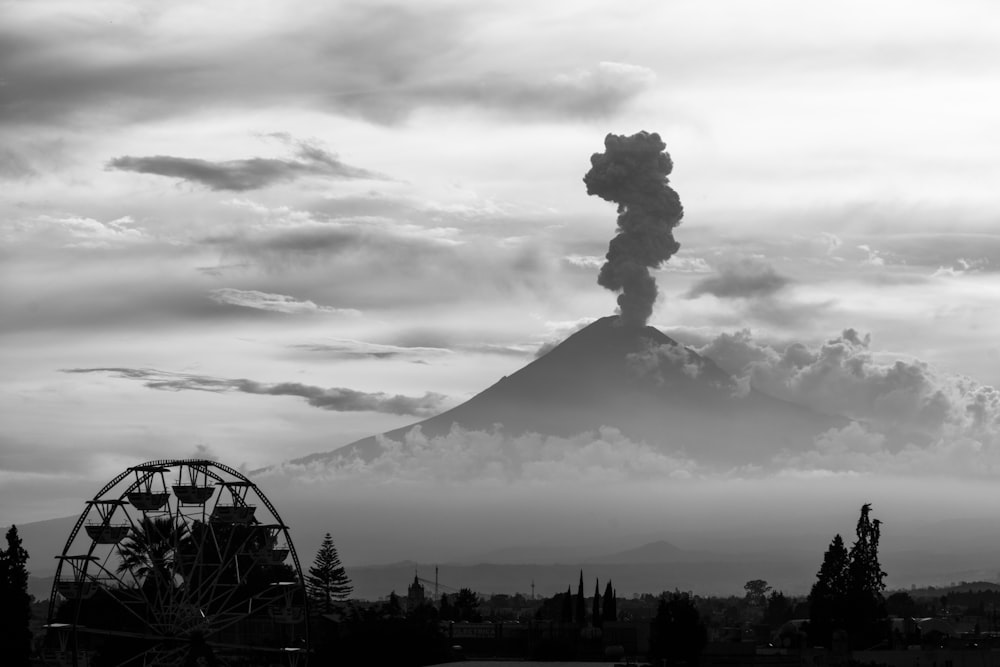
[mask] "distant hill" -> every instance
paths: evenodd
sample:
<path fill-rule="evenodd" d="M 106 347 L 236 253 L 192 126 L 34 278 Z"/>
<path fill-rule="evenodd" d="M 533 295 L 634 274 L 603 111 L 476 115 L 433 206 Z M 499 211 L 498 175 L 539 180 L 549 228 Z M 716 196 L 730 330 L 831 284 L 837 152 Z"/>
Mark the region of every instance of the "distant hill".
<path fill-rule="evenodd" d="M 61 555 L 67 539 L 79 516 L 71 516 L 24 524 L 17 526 L 18 534 L 22 541 L 22 546 L 28 553 L 29 557 L 27 565 L 30 574 L 37 577 L 45 577 L 54 575 L 57 565 L 56 556 Z M 2 528 L 4 535 L 9 528 L 8 526 Z"/>
<path fill-rule="evenodd" d="M 401 440 L 416 425 L 426 436 L 445 436 L 456 423 L 469 430 L 493 430 L 500 424 L 505 434 L 518 435 L 529 432 L 566 437 L 607 426 L 617 428 L 630 439 L 672 451 L 681 451 L 701 462 L 737 465 L 768 462 L 781 449 L 799 450 L 818 434 L 846 423 L 843 418 L 822 414 L 750 389 L 742 392 L 735 381 L 711 360 L 684 347 L 653 327 L 631 328 L 621 325 L 616 315 L 599 319 L 566 339 L 552 350 L 458 406 L 426 420 L 383 434 L 390 439 Z M 369 461 L 382 450 L 374 435 L 330 452 L 314 454 L 292 461 L 301 464 L 358 456 Z"/>
<path fill-rule="evenodd" d="M 685 551 L 666 541 L 656 541 L 632 549 L 593 558 L 585 559 L 587 563 L 631 564 L 670 563 L 674 562 L 695 560 L 699 558 L 699 553 Z"/>

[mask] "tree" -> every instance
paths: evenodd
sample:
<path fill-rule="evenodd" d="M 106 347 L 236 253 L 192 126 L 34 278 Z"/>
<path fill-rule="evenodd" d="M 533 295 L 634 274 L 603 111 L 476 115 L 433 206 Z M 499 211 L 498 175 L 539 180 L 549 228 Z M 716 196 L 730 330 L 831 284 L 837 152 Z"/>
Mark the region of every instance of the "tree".
<path fill-rule="evenodd" d="M 468 588 L 462 588 L 455 597 L 454 607 L 457 620 L 464 621 L 477 622 L 481 620 L 481 616 L 478 611 L 481 601 L 476 593 Z"/>
<path fill-rule="evenodd" d="M 676 592 L 670 595 L 661 597 L 658 608 L 657 614 L 652 623 L 650 639 L 650 653 L 653 658 L 665 661 L 667 665 L 697 665 L 701 653 L 707 643 L 707 630 L 693 601 L 688 594 Z"/>
<path fill-rule="evenodd" d="M 609 580 L 606 586 L 603 598 L 602 618 L 604 622 L 617 620 L 616 597 L 611 581 Z"/>
<path fill-rule="evenodd" d="M 884 599 L 881 592 L 885 589 L 884 578 L 886 574 L 881 568 L 878 557 L 881 521 L 870 518 L 871 504 L 867 503 L 862 506 L 856 529 L 857 538 L 850 551 L 847 575 L 847 605 L 850 610 L 848 628 L 852 644 L 857 647 L 863 647 L 884 638 L 884 633 L 878 626 L 880 621 L 886 617 Z"/>
<path fill-rule="evenodd" d="M 586 610 L 583 586 L 583 574 L 581 569 L 580 574 L 575 609 L 575 619 L 578 626 L 583 627 L 586 623 Z"/>
<path fill-rule="evenodd" d="M 764 607 L 767 601 L 767 594 L 771 591 L 771 587 L 764 579 L 756 579 L 745 582 L 744 588 L 746 592 L 745 599 L 748 604 L 753 607 Z"/>
<path fill-rule="evenodd" d="M 848 553 L 840 536 L 836 535 L 825 555 L 823 563 L 809 597 L 810 609 L 810 640 L 815 644 L 830 646 L 834 630 L 846 630 L 851 646 L 862 649 L 887 637 L 882 621 L 886 618 L 885 603 L 882 594 L 886 574 L 881 568 L 878 557 L 881 521 L 870 519 L 871 504 L 867 503 L 862 506 L 856 529 L 857 539 Z"/>
<path fill-rule="evenodd" d="M 593 601 L 591 619 L 593 627 L 598 628 L 602 627 L 602 620 L 603 620 L 601 604 L 601 598 L 599 586 L 599 580 L 595 578 L 595 589 Z"/>
<path fill-rule="evenodd" d="M 455 620 L 454 615 L 454 611 L 447 595 L 443 593 L 440 598 L 439 611 L 440 619 L 444 621 L 451 621 Z"/>
<path fill-rule="evenodd" d="M 824 559 L 808 598 L 810 609 L 809 638 L 814 645 L 830 646 L 833 631 L 844 626 L 846 618 L 847 573 L 849 561 L 849 556 L 841 536 L 836 534 L 824 555 Z"/>
<path fill-rule="evenodd" d="M 899 591 L 888 596 L 886 600 L 886 612 L 894 616 L 907 617 L 912 617 L 918 615 L 918 610 L 916 602 L 907 592 Z"/>
<path fill-rule="evenodd" d="M 3 648 L 4 664 L 14 667 L 26 667 L 30 664 L 31 642 L 30 620 L 31 616 L 31 598 L 27 591 L 28 573 L 26 569 L 28 554 L 22 546 L 16 527 L 12 525 L 6 534 L 7 550 L 0 549 L 0 644 Z"/>
<path fill-rule="evenodd" d="M 347 599 L 352 591 L 353 587 L 342 564 L 330 534 L 326 533 L 306 578 L 307 593 L 311 602 L 316 605 L 322 613 L 329 613 L 333 611 L 335 601 L 341 601 Z"/>
<path fill-rule="evenodd" d="M 120 561 L 117 568 L 118 573 L 129 572 L 138 579 L 149 580 L 152 576 L 164 581 L 172 581 L 174 560 L 182 546 L 188 539 L 187 524 L 177 524 L 172 517 L 152 517 L 144 516 L 138 525 L 130 529 L 128 537 L 119 544 Z"/>
<path fill-rule="evenodd" d="M 780 591 L 772 591 L 767 600 L 767 604 L 763 618 L 763 622 L 771 627 L 776 629 L 792 618 L 792 605 L 790 600 Z"/>
<path fill-rule="evenodd" d="M 568 587 L 562 602 L 561 617 L 561 621 L 568 624 L 572 623 L 573 619 L 573 597 L 570 585 Z"/>

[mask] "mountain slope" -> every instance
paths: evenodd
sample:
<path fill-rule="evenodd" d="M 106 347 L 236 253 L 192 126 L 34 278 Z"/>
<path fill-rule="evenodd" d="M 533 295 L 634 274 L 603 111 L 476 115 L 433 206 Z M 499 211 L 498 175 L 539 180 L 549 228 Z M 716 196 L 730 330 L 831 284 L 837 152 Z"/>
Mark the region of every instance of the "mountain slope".
<path fill-rule="evenodd" d="M 530 432 L 567 437 L 608 426 L 616 428 L 629 438 L 669 451 L 681 451 L 700 461 L 729 465 L 760 463 L 783 448 L 800 450 L 820 432 L 843 424 L 843 419 L 823 415 L 752 390 L 741 392 L 736 382 L 713 362 L 678 344 L 654 327 L 625 328 L 614 315 L 597 320 L 569 337 L 554 349 L 460 405 L 429 419 L 385 433 L 385 437 L 400 441 L 416 425 L 427 436 L 446 435 L 455 423 L 468 430 L 494 430 L 499 424 L 506 435 L 518 435 Z M 294 460 L 293 464 L 358 456 L 369 461 L 382 450 L 374 435 L 331 452 L 316 454 Z"/>

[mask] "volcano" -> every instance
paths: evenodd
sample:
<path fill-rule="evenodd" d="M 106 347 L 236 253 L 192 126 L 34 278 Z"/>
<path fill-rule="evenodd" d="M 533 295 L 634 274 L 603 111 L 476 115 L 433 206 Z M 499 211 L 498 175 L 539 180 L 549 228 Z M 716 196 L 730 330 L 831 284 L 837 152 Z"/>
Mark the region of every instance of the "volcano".
<path fill-rule="evenodd" d="M 575 333 L 542 356 L 458 406 L 423 421 L 384 433 L 384 437 L 400 442 L 416 426 L 427 437 L 447 435 L 456 424 L 467 430 L 497 430 L 511 436 L 529 433 L 568 437 L 606 427 L 616 428 L 633 441 L 642 442 L 666 452 L 680 452 L 700 462 L 728 466 L 766 463 L 780 450 L 802 451 L 819 433 L 847 424 L 843 418 L 821 414 L 743 386 L 707 358 L 685 347 L 651 326 L 625 327 L 616 315 L 599 319 Z M 367 437 L 330 452 L 314 454 L 292 461 L 298 464 L 358 457 L 370 461 L 383 450 L 377 436 Z"/>

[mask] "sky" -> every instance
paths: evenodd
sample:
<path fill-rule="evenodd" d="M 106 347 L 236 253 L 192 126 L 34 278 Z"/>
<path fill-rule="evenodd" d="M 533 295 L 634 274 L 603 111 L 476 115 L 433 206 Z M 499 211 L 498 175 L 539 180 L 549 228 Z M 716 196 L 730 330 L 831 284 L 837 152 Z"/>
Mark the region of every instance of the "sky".
<path fill-rule="evenodd" d="M 696 461 L 597 433 L 545 444 L 522 439 L 491 445 L 469 433 L 363 469 L 264 473 L 278 496 L 322 487 L 336 505 L 402 524 L 408 512 L 491 497 L 543 502 L 592 478 L 616 480 L 609 492 L 641 506 L 633 486 L 681 479 L 721 502 L 736 490 L 761 512 L 777 512 L 776 479 L 791 487 L 782 498 L 834 494 L 847 531 L 860 504 L 876 494 L 901 512 L 933 486 L 955 501 L 932 512 L 942 520 L 996 503 L 987 490 L 1000 468 L 1000 361 L 998 191 L 999 9 L 990 2 L 480 2 L 0 2 L 0 518 L 6 524 L 69 515 L 119 471 L 145 460 L 209 456 L 247 471 L 270 466 L 420 420 L 473 396 L 585 323 L 614 312 L 616 296 L 595 283 L 615 225 L 614 205 L 587 195 L 582 179 L 608 133 L 659 132 L 675 165 L 669 181 L 685 206 L 677 254 L 655 273 L 660 291 L 650 323 L 769 393 L 850 417 L 851 425 L 784 454 L 767 471 L 703 469 Z M 438 555 L 424 546 L 405 554 L 402 541 L 367 550 L 360 534 L 341 550 L 345 560 Z M 924 438 L 891 446 L 883 430 L 904 423 L 921 428 Z M 491 458 L 496 450 L 520 452 L 534 464 L 511 473 Z"/>

